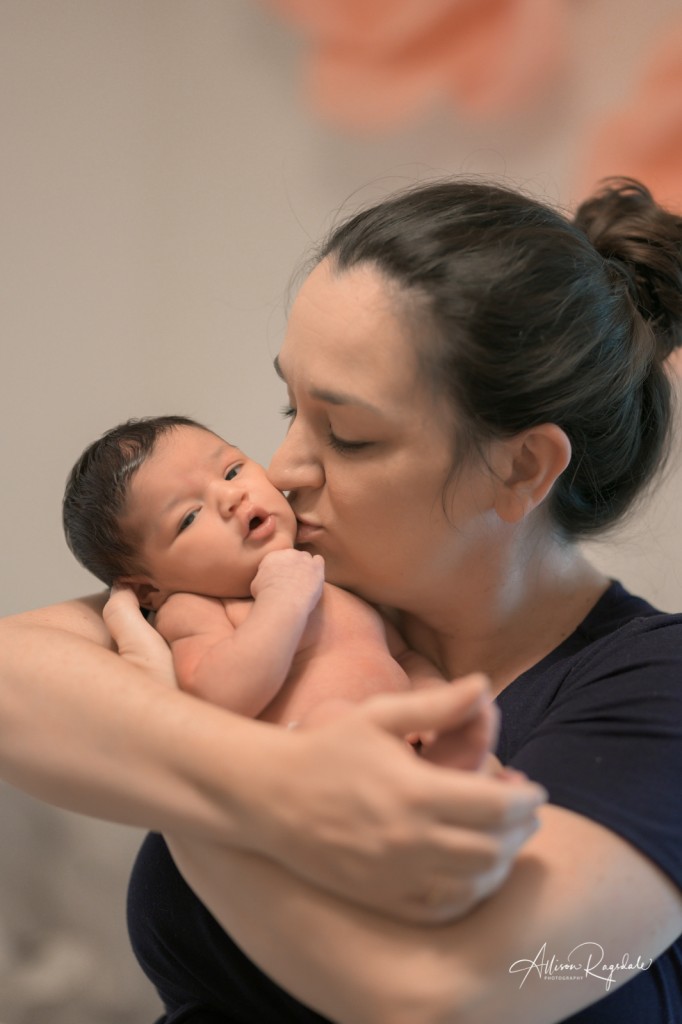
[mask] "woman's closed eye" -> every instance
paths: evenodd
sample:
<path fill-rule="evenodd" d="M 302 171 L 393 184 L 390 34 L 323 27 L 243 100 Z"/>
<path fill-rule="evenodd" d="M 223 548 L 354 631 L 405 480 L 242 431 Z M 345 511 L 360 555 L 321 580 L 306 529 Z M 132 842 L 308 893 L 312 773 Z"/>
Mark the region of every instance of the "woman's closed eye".
<path fill-rule="evenodd" d="M 353 441 L 342 438 L 332 430 L 329 425 L 327 435 L 327 444 L 335 451 L 341 454 L 349 455 L 371 446 L 372 442 L 366 441 Z M 289 420 L 290 426 L 297 414 L 296 408 L 290 405 L 286 405 L 281 408 L 281 414 L 284 418 Z"/>
<path fill-rule="evenodd" d="M 335 434 L 330 428 L 328 434 L 328 444 L 334 451 L 348 455 L 357 452 L 370 446 L 372 442 L 364 441 L 352 441 L 344 439 Z"/>

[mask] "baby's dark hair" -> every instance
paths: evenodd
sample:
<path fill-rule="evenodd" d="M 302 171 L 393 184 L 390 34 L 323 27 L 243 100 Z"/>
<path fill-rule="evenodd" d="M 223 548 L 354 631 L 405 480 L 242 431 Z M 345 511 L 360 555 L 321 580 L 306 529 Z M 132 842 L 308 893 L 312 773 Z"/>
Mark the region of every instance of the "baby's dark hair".
<path fill-rule="evenodd" d="M 129 420 L 111 429 L 86 448 L 72 469 L 67 482 L 63 502 L 63 524 L 68 546 L 81 564 L 109 587 L 122 576 L 147 572 L 138 558 L 134 538 L 124 535 L 119 522 L 125 508 L 129 485 L 134 474 L 152 453 L 160 437 L 180 426 L 208 429 L 193 419 L 182 416 L 170 415 Z"/>
<path fill-rule="evenodd" d="M 379 269 L 392 284 L 411 322 L 417 355 L 427 378 L 450 402 L 456 417 L 453 478 L 467 451 L 482 452 L 488 440 L 512 436 L 541 423 L 557 423 L 572 443 L 571 463 L 554 485 L 548 506 L 554 522 L 565 537 L 576 538 L 596 533 L 619 521 L 665 461 L 671 435 L 673 390 L 663 361 L 682 341 L 682 218 L 659 207 L 645 187 L 631 179 L 613 179 L 579 207 L 572 222 L 553 209 L 512 190 L 478 182 L 452 180 L 415 187 L 358 214 L 334 230 L 317 254 L 340 273 L 364 263 Z"/>

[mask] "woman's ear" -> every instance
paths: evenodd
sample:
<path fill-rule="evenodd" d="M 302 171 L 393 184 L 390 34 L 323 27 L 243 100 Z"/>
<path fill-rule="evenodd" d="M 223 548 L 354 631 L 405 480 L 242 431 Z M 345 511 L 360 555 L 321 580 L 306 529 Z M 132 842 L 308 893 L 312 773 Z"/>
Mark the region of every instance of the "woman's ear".
<path fill-rule="evenodd" d="M 131 586 L 137 597 L 139 603 L 141 607 L 149 610 L 156 611 L 159 609 L 168 596 L 168 594 L 163 593 L 151 583 L 148 579 L 141 577 L 121 577 L 117 582 Z"/>
<path fill-rule="evenodd" d="M 517 523 L 541 504 L 550 492 L 555 481 L 568 466 L 571 456 L 571 444 L 565 432 L 555 424 L 549 423 L 539 425 L 502 441 L 493 461 L 498 484 L 495 505 L 497 513 L 504 522 Z"/>

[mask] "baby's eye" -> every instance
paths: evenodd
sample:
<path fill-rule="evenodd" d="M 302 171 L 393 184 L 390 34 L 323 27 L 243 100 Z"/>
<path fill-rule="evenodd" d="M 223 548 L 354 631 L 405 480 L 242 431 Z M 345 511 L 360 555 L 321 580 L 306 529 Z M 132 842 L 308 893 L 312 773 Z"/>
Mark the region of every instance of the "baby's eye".
<path fill-rule="evenodd" d="M 196 510 L 189 513 L 182 521 L 179 528 L 179 533 L 185 530 L 195 519 L 197 515 L 197 511 Z"/>
<path fill-rule="evenodd" d="M 234 479 L 239 472 L 242 467 L 240 463 L 238 465 L 231 467 L 228 470 L 225 475 L 225 479 L 228 481 Z"/>

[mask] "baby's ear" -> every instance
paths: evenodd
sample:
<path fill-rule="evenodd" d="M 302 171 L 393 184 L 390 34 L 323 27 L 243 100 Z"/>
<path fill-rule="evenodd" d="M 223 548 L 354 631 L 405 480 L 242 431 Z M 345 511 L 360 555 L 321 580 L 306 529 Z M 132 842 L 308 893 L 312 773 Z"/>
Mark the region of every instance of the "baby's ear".
<path fill-rule="evenodd" d="M 134 577 L 121 577 L 117 582 L 131 586 L 135 593 L 141 607 L 149 610 L 156 611 L 160 608 L 168 595 L 164 594 L 148 580 Z"/>

